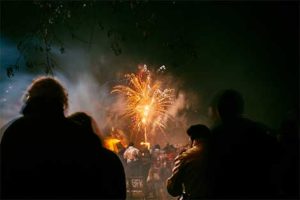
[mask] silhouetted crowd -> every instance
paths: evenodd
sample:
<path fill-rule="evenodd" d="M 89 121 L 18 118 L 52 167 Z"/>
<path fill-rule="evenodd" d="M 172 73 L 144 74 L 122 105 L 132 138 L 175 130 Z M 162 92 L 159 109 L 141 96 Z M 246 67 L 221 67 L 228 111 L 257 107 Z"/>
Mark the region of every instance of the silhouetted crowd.
<path fill-rule="evenodd" d="M 68 93 L 56 79 L 49 77 L 40 77 L 32 82 L 24 96 L 24 105 L 21 112 L 22 116 L 14 120 L 2 129 L 4 133 L 1 142 L 1 198 L 12 198 L 17 199 L 30 198 L 43 199 L 47 198 L 74 199 L 141 199 L 171 199 L 172 196 L 182 200 L 199 199 L 299 199 L 299 128 L 298 113 L 283 121 L 280 128 L 276 133 L 264 125 L 244 117 L 244 101 L 242 95 L 234 90 L 221 91 L 212 102 L 210 109 L 215 124 L 209 128 L 202 124 L 191 125 L 186 132 L 190 142 L 188 146 L 180 147 L 169 144 L 162 148 L 158 144 L 149 149 L 146 146 L 138 149 L 132 142 L 117 154 L 103 147 L 100 138 L 96 135 L 97 129 L 94 120 L 87 114 L 83 112 L 74 113 L 69 116 L 65 116 L 68 106 Z"/>
<path fill-rule="evenodd" d="M 135 147 L 135 145 L 131 142 L 125 150 L 119 152 L 118 154 L 123 164 L 126 173 L 127 185 L 127 197 L 133 199 L 142 197 L 148 199 L 169 199 L 170 196 L 167 194 L 166 185 L 166 180 L 170 175 L 171 177 L 174 160 L 178 153 L 185 147 L 177 148 L 172 145 L 168 144 L 162 149 L 159 144 L 154 145 L 152 148 L 148 149 L 147 146 Z"/>

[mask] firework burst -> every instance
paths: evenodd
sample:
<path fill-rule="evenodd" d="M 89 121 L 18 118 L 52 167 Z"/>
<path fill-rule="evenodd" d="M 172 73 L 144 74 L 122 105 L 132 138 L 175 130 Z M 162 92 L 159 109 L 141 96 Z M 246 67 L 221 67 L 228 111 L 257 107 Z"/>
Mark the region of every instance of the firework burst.
<path fill-rule="evenodd" d="M 151 72 L 148 70 L 146 65 L 143 66 L 137 74 L 126 74 L 125 77 L 127 81 L 127 85 L 118 85 L 113 88 L 112 93 L 116 92 L 122 94 L 126 99 L 126 105 L 125 112 L 124 116 L 130 117 L 133 123 L 133 127 L 138 131 L 144 131 L 145 142 L 147 142 L 147 130 L 154 130 L 157 128 L 164 129 L 166 125 L 165 125 L 170 116 L 168 115 L 167 111 L 169 107 L 174 101 L 174 89 L 167 88 L 162 90 L 162 82 L 157 80 L 154 81 L 151 76 Z"/>

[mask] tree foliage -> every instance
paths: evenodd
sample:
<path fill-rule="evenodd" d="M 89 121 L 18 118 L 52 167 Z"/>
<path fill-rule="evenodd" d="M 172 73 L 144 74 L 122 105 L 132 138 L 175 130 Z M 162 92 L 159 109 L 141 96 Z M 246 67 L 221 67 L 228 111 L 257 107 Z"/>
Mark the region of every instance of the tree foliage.
<path fill-rule="evenodd" d="M 20 67 L 20 61 L 24 59 L 25 66 L 29 69 L 37 67 L 44 67 L 45 73 L 52 74 L 55 67 L 57 67 L 57 63 L 53 54 L 54 50 L 59 51 L 61 55 L 68 51 L 65 44 L 65 34 L 72 39 L 81 42 L 89 47 L 91 47 L 95 38 L 95 31 L 102 31 L 106 33 L 106 40 L 110 43 L 110 47 L 115 56 L 121 55 L 124 51 L 123 47 L 127 38 L 132 36 L 128 31 L 129 27 L 135 27 L 134 33 L 144 40 L 147 40 L 155 34 L 159 34 L 158 14 L 151 9 L 151 3 L 146 0 L 142 1 L 135 0 L 127 1 L 110 1 L 106 2 L 92 1 L 40 1 L 39 0 L 26 2 L 27 13 L 35 13 L 29 18 L 22 19 L 22 16 L 18 16 L 24 24 L 30 24 L 30 28 L 20 31 L 22 35 L 17 45 L 19 56 L 15 63 L 7 67 L 7 76 L 12 77 Z M 192 59 L 197 59 L 197 54 L 196 49 L 182 34 L 175 37 L 170 37 L 162 44 L 164 48 L 172 53 L 175 51 L 180 51 Z M 131 15 L 131 19 L 125 24 L 115 25 L 109 21 L 111 16 L 117 16 L 121 17 Z M 82 37 L 81 30 L 78 30 L 83 27 L 89 26 L 88 34 Z M 11 20 L 3 15 L 5 21 Z M 170 4 L 174 4 L 174 2 L 164 2 Z M 102 14 L 104 12 L 108 13 L 109 15 Z M 37 59 L 37 57 L 42 57 L 42 59 Z M 11 2 L 17 4 L 19 2 Z M 20 15 L 16 12 L 15 15 Z"/>

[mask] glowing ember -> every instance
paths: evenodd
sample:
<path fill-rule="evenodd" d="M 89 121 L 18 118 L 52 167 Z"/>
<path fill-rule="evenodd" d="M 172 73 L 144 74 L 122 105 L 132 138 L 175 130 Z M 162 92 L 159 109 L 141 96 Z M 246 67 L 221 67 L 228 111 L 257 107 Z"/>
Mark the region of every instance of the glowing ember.
<path fill-rule="evenodd" d="M 152 81 L 151 74 L 146 65 L 140 69 L 139 74 L 126 74 L 125 76 L 128 81 L 128 85 L 118 85 L 113 88 L 112 93 L 115 92 L 122 94 L 126 97 L 126 109 L 125 116 L 132 118 L 133 125 L 136 130 L 144 132 L 145 144 L 147 143 L 147 130 L 152 130 L 157 127 L 161 129 L 165 129 L 165 124 L 169 116 L 167 112 L 168 107 L 173 103 L 174 99 L 174 89 L 167 88 L 162 90 L 161 87 L 161 81 Z"/>

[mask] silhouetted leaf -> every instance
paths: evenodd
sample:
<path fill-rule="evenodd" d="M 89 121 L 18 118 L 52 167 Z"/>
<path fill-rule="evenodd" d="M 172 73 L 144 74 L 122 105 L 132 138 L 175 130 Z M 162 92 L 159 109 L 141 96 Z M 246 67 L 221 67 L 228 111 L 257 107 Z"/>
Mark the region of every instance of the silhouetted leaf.
<path fill-rule="evenodd" d="M 51 74 L 52 76 L 53 72 L 51 66 L 46 66 L 45 71 L 46 74 Z"/>
<path fill-rule="evenodd" d="M 28 61 L 26 63 L 26 67 L 31 68 L 35 67 L 34 66 L 32 62 Z"/>
<path fill-rule="evenodd" d="M 20 52 L 21 48 L 21 47 L 23 43 L 23 41 L 21 41 L 17 44 L 17 48 Z"/>
<path fill-rule="evenodd" d="M 98 22 L 98 27 L 101 29 L 99 30 L 104 30 L 104 27 L 101 22 Z"/>
<path fill-rule="evenodd" d="M 65 53 L 65 48 L 63 47 L 60 48 L 60 53 L 63 54 Z"/>
<path fill-rule="evenodd" d="M 113 33 L 113 30 L 109 29 L 111 30 L 108 30 L 107 35 L 109 37 L 111 37 Z"/>
<path fill-rule="evenodd" d="M 111 49 L 113 50 L 115 55 L 117 56 L 121 54 L 122 53 L 122 49 L 121 48 L 117 42 L 113 42 L 111 45 Z"/>
<path fill-rule="evenodd" d="M 148 31 L 143 31 L 143 38 L 146 39 L 147 39 L 149 35 Z"/>
<path fill-rule="evenodd" d="M 15 64 L 17 65 L 14 65 L 14 69 L 17 70 L 19 70 L 19 64 Z"/>
<path fill-rule="evenodd" d="M 14 76 L 14 72 L 13 67 L 7 67 L 6 69 L 6 73 L 9 78 L 12 78 L 10 77 Z"/>

